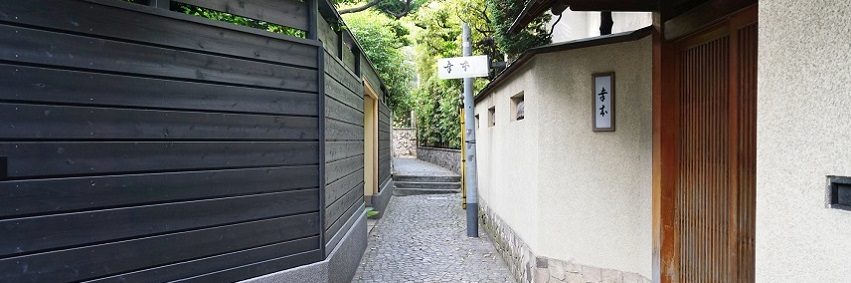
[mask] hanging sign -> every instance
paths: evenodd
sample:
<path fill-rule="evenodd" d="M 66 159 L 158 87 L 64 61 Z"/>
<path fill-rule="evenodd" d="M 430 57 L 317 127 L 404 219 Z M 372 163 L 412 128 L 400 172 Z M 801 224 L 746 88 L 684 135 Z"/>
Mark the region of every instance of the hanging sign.
<path fill-rule="evenodd" d="M 489 76 L 489 63 L 488 58 L 485 54 L 480 56 L 475 56 L 459 57 L 438 59 L 437 65 L 438 71 L 438 77 L 441 79 L 457 79 L 462 78 L 485 77 Z"/>
<path fill-rule="evenodd" d="M 615 75 L 614 72 L 607 73 L 592 74 L 593 88 L 593 101 L 592 105 L 593 121 L 593 131 L 598 132 L 615 131 Z"/>

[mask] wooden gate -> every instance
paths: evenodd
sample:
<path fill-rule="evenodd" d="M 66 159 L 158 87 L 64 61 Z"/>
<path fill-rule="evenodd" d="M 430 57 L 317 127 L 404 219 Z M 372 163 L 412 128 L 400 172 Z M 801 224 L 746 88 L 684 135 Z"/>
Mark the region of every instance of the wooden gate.
<path fill-rule="evenodd" d="M 710 28 L 672 43 L 673 70 L 667 73 L 676 77 L 676 87 L 671 90 L 678 100 L 676 156 L 674 164 L 676 177 L 673 195 L 673 230 L 674 248 L 672 265 L 667 268 L 673 281 L 686 282 L 753 282 L 754 244 L 756 100 L 756 6 L 737 13 Z"/>

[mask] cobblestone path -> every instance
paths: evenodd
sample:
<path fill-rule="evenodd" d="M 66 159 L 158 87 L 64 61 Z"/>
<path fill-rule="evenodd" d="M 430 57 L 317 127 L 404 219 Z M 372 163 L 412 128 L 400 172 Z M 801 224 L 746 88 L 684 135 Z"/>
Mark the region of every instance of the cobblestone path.
<path fill-rule="evenodd" d="M 445 194 L 441 195 L 426 195 L 394 196 L 387 210 L 369 236 L 369 243 L 353 282 L 514 282 L 505 263 L 495 250 L 489 237 L 480 229 L 480 238 L 470 238 L 466 236 L 465 215 L 460 206 L 460 194 Z"/>

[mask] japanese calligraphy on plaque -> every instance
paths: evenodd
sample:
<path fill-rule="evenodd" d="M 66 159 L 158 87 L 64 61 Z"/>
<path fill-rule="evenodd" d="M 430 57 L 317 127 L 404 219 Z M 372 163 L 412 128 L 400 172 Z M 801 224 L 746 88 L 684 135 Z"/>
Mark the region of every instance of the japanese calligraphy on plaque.
<path fill-rule="evenodd" d="M 592 105 L 593 121 L 593 131 L 598 132 L 611 131 L 615 131 L 615 77 L 613 72 L 608 73 L 600 73 L 592 75 L 593 89 L 593 101 Z"/>

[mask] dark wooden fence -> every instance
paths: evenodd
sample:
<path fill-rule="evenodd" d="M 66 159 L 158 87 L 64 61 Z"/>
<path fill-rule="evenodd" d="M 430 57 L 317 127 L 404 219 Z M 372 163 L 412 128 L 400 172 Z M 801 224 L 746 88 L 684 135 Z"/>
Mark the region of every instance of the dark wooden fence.
<path fill-rule="evenodd" d="M 325 58 L 325 102 L 326 115 L 325 119 L 326 151 L 326 188 L 325 201 L 326 205 L 325 224 L 326 253 L 330 251 L 341 239 L 343 235 L 337 233 L 346 231 L 345 227 L 349 219 L 357 212 L 362 210 L 363 203 L 364 169 L 364 102 L 363 98 L 364 88 L 362 80 L 339 58 L 326 49 Z"/>
<path fill-rule="evenodd" d="M 379 181 L 380 185 L 379 188 L 384 188 L 386 184 L 390 181 L 391 175 L 391 149 L 392 145 L 391 140 L 391 122 L 392 118 L 390 110 L 385 104 L 379 104 L 379 150 Z"/>
<path fill-rule="evenodd" d="M 351 220 L 363 211 L 364 202 L 364 77 L 371 85 L 382 86 L 381 81 L 368 59 L 363 55 L 357 42 L 347 30 L 337 28 L 341 23 L 335 20 L 335 11 L 325 10 L 328 14 L 318 24 L 319 37 L 325 46 L 324 64 L 325 68 L 324 85 L 325 97 L 326 179 L 325 200 L 326 212 L 324 220 L 325 226 L 326 253 L 330 253 L 331 249 L 338 244 L 348 227 L 353 224 Z M 389 152 L 389 109 L 384 102 L 384 95 L 381 91 L 379 109 L 383 114 L 379 115 L 380 129 L 388 133 L 383 139 L 379 138 L 379 148 L 388 148 L 387 155 L 379 156 L 379 169 L 386 167 L 386 177 L 389 181 L 390 156 Z"/>
<path fill-rule="evenodd" d="M 326 1 L 266 0 L 184 0 L 178 1 L 306 31 L 307 40 L 171 11 L 171 1 L 67 0 L 0 0 L 0 282 L 42 282 L 95 281 L 154 282 L 175 280 L 213 282 L 241 280 L 322 260 L 336 245 L 348 219 L 363 210 L 363 86 L 361 68 L 374 73 L 368 59 L 346 64 L 346 58 L 362 58 L 358 43 L 346 32 L 336 32 L 338 50 L 318 39 L 317 23 L 340 20 Z M 389 156 L 379 162 L 389 167 Z"/>

